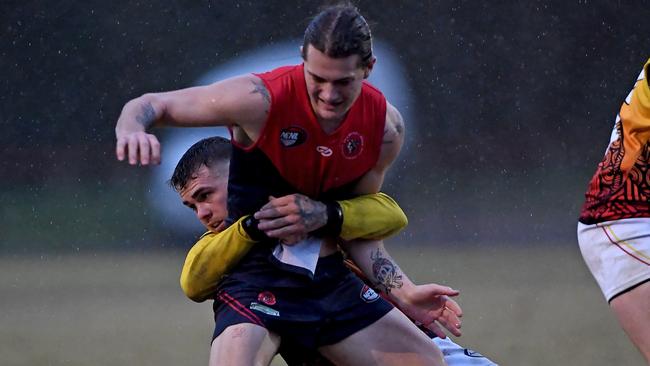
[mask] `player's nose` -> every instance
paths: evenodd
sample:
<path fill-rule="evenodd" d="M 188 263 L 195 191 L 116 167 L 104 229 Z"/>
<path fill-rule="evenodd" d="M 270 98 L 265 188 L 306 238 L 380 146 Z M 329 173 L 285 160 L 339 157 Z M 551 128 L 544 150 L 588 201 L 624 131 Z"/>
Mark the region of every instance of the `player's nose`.
<path fill-rule="evenodd" d="M 321 90 L 320 97 L 323 101 L 330 103 L 334 103 L 338 101 L 339 94 L 338 93 L 335 87 L 331 84 L 328 83 L 323 85 Z"/>
<path fill-rule="evenodd" d="M 200 221 L 205 223 L 205 222 L 211 218 L 212 214 L 211 210 L 207 207 L 204 205 L 197 205 L 197 209 L 196 213 L 197 217 Z"/>

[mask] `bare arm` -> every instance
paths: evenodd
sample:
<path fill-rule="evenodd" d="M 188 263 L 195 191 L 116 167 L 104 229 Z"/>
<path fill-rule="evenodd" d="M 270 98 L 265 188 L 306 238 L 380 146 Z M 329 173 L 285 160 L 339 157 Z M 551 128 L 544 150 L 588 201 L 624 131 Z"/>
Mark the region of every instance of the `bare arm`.
<path fill-rule="evenodd" d="M 167 92 L 146 94 L 130 101 L 124 106 L 115 128 L 116 138 L 116 157 L 121 160 L 128 156 L 130 164 L 142 163 L 143 165 L 160 162 L 160 144 L 154 135 L 146 132 L 152 126 L 175 126 L 188 127 L 211 126 L 233 126 L 242 143 L 247 144 L 257 139 L 265 121 L 270 104 L 270 96 L 262 81 L 258 77 L 249 74 L 217 82 L 210 85 L 190 88 Z"/>
<path fill-rule="evenodd" d="M 344 248 L 351 249 L 354 253 L 353 257 L 355 263 L 372 286 L 383 293 L 403 312 L 411 319 L 422 324 L 442 338 L 446 337 L 441 327 L 445 328 L 456 336 L 460 336 L 462 310 L 450 296 L 457 296 L 459 292 L 448 287 L 435 284 L 415 285 L 401 269 L 385 249 L 381 241 L 355 242 L 352 246 L 343 244 Z"/>
<path fill-rule="evenodd" d="M 373 241 L 356 240 L 347 242 L 343 246 L 353 260 L 361 269 L 367 278 L 393 301 L 410 318 L 421 323 L 441 337 L 446 337 L 438 323 L 455 335 L 460 336 L 460 322 L 459 318 L 462 314 L 460 307 L 448 296 L 456 296 L 458 292 L 448 287 L 435 284 L 415 285 L 402 271 L 385 249 L 382 241 Z M 389 104 L 387 108 L 387 115 L 380 157 L 376 166 L 361 179 L 356 188 L 356 194 L 364 194 L 377 192 L 381 187 L 386 171 L 398 155 L 404 140 L 404 122 L 396 108 Z"/>
<path fill-rule="evenodd" d="M 378 192 L 381 188 L 386 172 L 398 156 L 404 141 L 404 122 L 400 113 L 394 106 L 388 104 L 384 132 L 380 154 L 377 164 L 368 172 L 360 180 L 355 188 L 355 193 L 360 195 Z"/>

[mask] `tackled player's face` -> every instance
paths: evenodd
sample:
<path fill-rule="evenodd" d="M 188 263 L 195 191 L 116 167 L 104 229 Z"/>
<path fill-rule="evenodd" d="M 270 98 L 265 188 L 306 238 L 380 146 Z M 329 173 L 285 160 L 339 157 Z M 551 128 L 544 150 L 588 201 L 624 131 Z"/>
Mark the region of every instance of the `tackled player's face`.
<path fill-rule="evenodd" d="M 195 212 L 197 217 L 208 230 L 214 232 L 218 232 L 224 229 L 225 225 L 224 221 L 227 217 L 227 193 L 228 171 L 228 163 L 216 163 L 215 167 L 209 168 L 203 164 L 192 176 L 185 186 L 179 193 L 184 205 L 188 206 Z"/>
<path fill-rule="evenodd" d="M 357 55 L 340 58 L 332 58 L 308 44 L 304 66 L 304 71 L 307 90 L 312 108 L 320 122 L 340 122 L 348 111 L 360 93 L 362 86 L 362 82 L 368 75 L 371 69 L 359 66 L 361 58 Z"/>

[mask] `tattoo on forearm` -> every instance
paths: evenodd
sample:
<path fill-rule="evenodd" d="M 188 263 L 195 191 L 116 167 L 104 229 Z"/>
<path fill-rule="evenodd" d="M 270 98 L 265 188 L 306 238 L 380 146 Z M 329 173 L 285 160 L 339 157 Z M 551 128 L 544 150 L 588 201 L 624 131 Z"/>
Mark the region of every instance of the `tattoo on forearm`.
<path fill-rule="evenodd" d="M 147 127 L 153 123 L 155 119 L 156 115 L 155 111 L 151 103 L 147 103 L 143 105 L 142 104 L 141 112 L 136 117 L 137 122 L 139 123 L 145 127 Z"/>
<path fill-rule="evenodd" d="M 393 288 L 401 288 L 403 285 L 403 281 L 400 268 L 392 261 L 388 258 L 385 257 L 380 248 L 375 251 L 371 252 L 370 257 L 372 261 L 372 269 L 374 278 L 377 284 L 383 292 L 389 294 Z"/>
<path fill-rule="evenodd" d="M 254 88 L 252 92 L 251 90 L 251 94 L 259 93 L 263 97 L 266 102 L 270 104 L 271 100 L 269 92 L 263 82 L 259 80 L 255 81 L 252 81 Z"/>

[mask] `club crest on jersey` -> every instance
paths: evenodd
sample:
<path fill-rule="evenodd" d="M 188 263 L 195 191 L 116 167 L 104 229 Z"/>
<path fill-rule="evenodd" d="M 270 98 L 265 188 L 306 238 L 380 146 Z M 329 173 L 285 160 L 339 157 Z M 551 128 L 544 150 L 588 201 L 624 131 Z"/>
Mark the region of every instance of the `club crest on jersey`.
<path fill-rule="evenodd" d="M 360 155 L 363 149 L 364 141 L 363 136 L 357 132 L 352 132 L 347 135 L 343 141 L 342 148 L 342 152 L 344 157 L 348 159 L 354 159 Z"/>
<path fill-rule="evenodd" d="M 295 126 L 290 126 L 292 127 L 285 128 L 280 131 L 280 140 L 281 144 L 285 147 L 294 147 L 299 145 L 306 141 L 306 132 L 302 128 Z"/>
<path fill-rule="evenodd" d="M 258 301 L 259 301 L 267 305 L 275 305 L 276 303 L 276 298 L 274 294 L 269 291 L 264 291 L 258 294 Z"/>
<path fill-rule="evenodd" d="M 379 297 L 379 293 L 378 295 L 373 289 L 366 285 L 365 284 L 361 290 L 361 291 L 360 295 L 362 299 L 363 300 L 368 303 L 370 303 L 375 301 L 380 298 Z"/>

